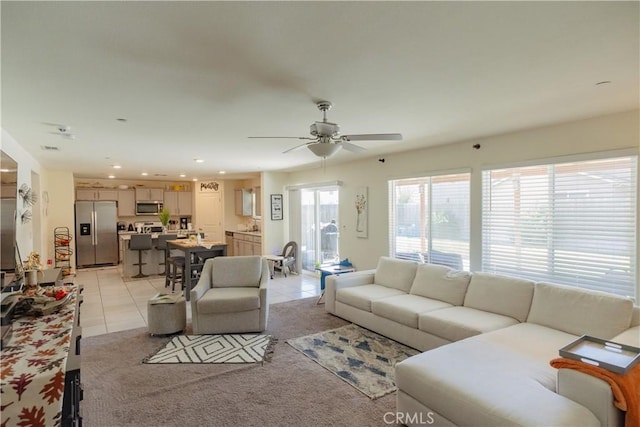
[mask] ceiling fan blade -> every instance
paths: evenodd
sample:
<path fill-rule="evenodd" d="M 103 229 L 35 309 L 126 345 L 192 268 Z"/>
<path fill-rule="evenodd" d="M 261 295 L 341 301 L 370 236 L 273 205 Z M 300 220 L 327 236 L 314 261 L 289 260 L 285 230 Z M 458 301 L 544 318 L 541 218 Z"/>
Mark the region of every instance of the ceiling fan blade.
<path fill-rule="evenodd" d="M 314 143 L 315 142 L 307 142 L 309 143 L 304 143 L 286 150 L 282 152 L 285 154 L 299 149 Z"/>
<path fill-rule="evenodd" d="M 363 147 L 344 141 L 339 142 L 342 146 L 342 148 L 348 151 L 355 153 L 360 153 L 366 151 L 367 149 Z"/>
<path fill-rule="evenodd" d="M 246 138 L 253 139 L 291 139 L 310 140 L 314 140 L 317 138 L 305 137 L 283 137 L 263 136 L 250 136 Z"/>
<path fill-rule="evenodd" d="M 398 133 L 391 133 L 389 134 L 366 134 L 346 135 L 342 135 L 341 138 L 344 141 L 366 141 L 389 140 L 402 140 L 402 135 Z"/>

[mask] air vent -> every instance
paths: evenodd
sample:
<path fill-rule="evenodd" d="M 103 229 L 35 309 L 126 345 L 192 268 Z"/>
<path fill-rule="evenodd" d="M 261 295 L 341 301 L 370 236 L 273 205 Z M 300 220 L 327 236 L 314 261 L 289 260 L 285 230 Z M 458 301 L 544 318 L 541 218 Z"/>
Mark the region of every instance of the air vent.
<path fill-rule="evenodd" d="M 59 148 L 55 146 L 44 145 L 40 147 L 42 148 L 40 149 L 47 151 L 59 151 Z"/>
<path fill-rule="evenodd" d="M 154 176 L 159 177 L 165 177 L 168 175 L 166 174 L 160 174 L 156 173 L 155 175 L 154 173 Z"/>

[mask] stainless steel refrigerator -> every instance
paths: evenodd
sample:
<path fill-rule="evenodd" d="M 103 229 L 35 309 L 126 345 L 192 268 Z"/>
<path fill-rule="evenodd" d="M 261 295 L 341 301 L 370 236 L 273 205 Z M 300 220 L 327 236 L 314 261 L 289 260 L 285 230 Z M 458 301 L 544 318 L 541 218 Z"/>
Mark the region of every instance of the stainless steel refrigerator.
<path fill-rule="evenodd" d="M 88 266 L 108 264 L 118 264 L 117 206 L 115 201 L 77 201 L 75 205 L 75 216 L 76 260 L 77 266 Z"/>

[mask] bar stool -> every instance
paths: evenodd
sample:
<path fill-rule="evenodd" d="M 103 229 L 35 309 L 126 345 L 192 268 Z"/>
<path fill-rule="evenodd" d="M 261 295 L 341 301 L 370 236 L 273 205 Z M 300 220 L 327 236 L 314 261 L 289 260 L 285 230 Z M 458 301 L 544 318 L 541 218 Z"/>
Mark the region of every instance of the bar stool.
<path fill-rule="evenodd" d="M 139 269 L 138 275 L 132 276 L 134 278 L 141 278 L 149 276 L 142 273 L 142 266 L 147 264 L 142 262 L 142 251 L 146 250 L 150 250 L 152 247 L 152 239 L 151 234 L 132 234 L 129 244 L 129 250 L 137 250 L 139 253 L 138 260 L 138 264 L 132 264 L 134 265 L 138 265 Z"/>
<path fill-rule="evenodd" d="M 156 249 L 164 251 L 164 256 L 161 262 L 157 264 L 166 266 L 165 267 L 163 274 L 167 275 L 167 270 L 168 266 L 166 264 L 167 259 L 170 258 L 170 252 L 167 244 L 167 240 L 173 240 L 177 239 L 177 234 L 163 234 L 158 236 L 157 240 Z"/>
<path fill-rule="evenodd" d="M 180 256 L 175 257 L 169 257 L 167 261 L 170 263 L 170 268 L 166 270 L 165 283 L 165 287 L 168 287 L 171 283 L 172 292 L 175 292 L 175 285 L 178 280 L 180 280 L 181 290 L 184 288 L 185 262 L 185 258 Z"/>

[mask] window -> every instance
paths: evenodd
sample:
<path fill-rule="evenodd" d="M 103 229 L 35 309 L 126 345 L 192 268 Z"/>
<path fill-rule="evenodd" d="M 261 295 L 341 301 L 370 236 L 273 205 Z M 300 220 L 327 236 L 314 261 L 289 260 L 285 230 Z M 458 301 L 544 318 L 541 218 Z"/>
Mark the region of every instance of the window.
<path fill-rule="evenodd" d="M 637 156 L 624 157 L 483 171 L 482 244 L 482 271 L 518 276 L 538 281 L 548 281 L 635 297 L 635 281 L 637 264 L 636 243 L 636 188 Z"/>
<path fill-rule="evenodd" d="M 469 269 L 470 173 L 452 174 L 395 180 L 389 181 L 390 205 L 390 227 L 391 257 L 414 260 L 422 262 L 445 265 L 460 270 Z"/>

